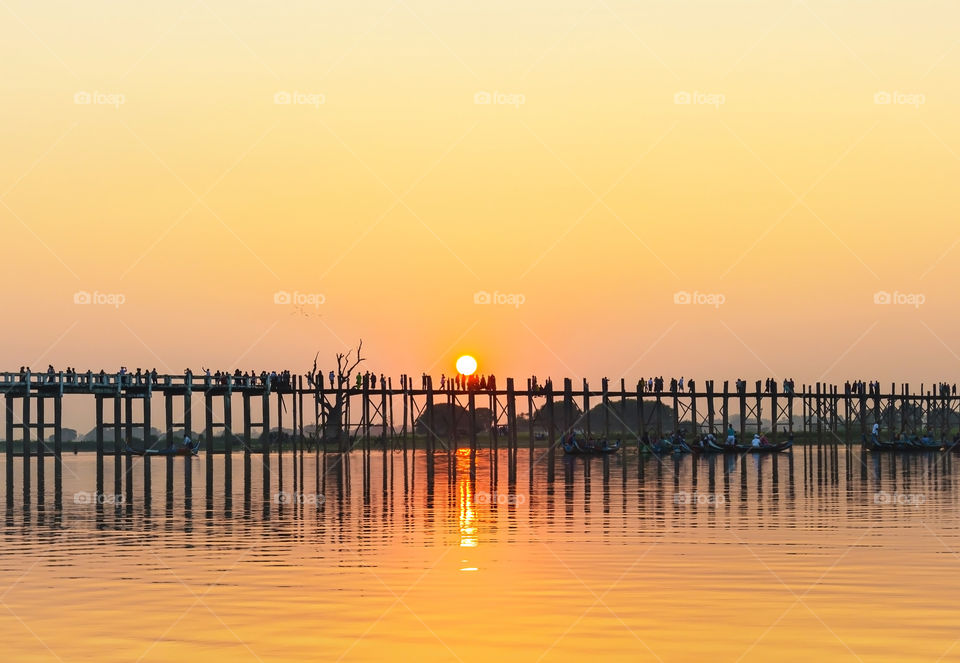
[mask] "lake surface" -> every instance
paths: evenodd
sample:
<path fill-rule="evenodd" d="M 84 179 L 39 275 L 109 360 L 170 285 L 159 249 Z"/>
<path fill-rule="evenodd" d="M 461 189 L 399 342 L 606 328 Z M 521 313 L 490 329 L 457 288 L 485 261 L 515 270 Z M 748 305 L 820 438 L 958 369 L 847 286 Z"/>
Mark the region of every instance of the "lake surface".
<path fill-rule="evenodd" d="M 93 455 L 65 456 L 61 508 L 55 504 L 52 461 L 47 460 L 44 505 L 24 507 L 17 459 L 14 504 L 6 507 L 0 558 L 0 648 L 6 661 L 493 661 L 942 661 L 960 660 L 960 543 L 957 460 L 948 454 L 900 455 L 796 448 L 791 455 L 658 459 L 627 450 L 609 458 L 557 458 L 551 478 L 543 451 L 520 451 L 512 468 L 506 451 L 437 453 L 431 469 L 424 452 L 317 457 L 310 451 L 296 468 L 289 454 L 272 468 L 270 492 L 264 499 L 260 461 L 253 457 L 250 484 L 245 487 L 242 455 L 232 459 L 232 495 L 224 495 L 223 456 L 216 457 L 213 491 L 207 492 L 203 459 L 174 459 L 169 494 L 165 460 L 152 460 L 150 501 L 144 502 L 141 460 L 131 462 L 132 486 L 114 497 L 112 462 L 104 464 L 110 495 L 98 500 Z"/>

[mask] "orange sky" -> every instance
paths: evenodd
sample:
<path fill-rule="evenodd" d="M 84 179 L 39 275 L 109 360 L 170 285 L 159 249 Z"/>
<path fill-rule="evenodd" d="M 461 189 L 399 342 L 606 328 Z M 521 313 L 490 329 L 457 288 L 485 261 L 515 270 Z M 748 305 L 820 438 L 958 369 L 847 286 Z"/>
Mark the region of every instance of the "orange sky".
<path fill-rule="evenodd" d="M 389 373 L 451 372 L 457 354 L 473 352 L 483 372 L 581 378 L 683 374 L 714 378 L 793 376 L 800 382 L 866 376 L 917 382 L 952 378 L 960 357 L 955 308 L 960 238 L 957 18 L 956 3 L 698 2 L 356 2 L 340 8 L 260 2 L 76 3 L 7 0 L 0 9 L 0 220 L 4 234 L 2 307 L 7 319 L 0 365 L 148 366 L 179 373 L 185 367 L 306 369 L 317 351 L 327 357 L 363 336 L 372 368 Z M 282 292 L 303 296 L 304 306 L 274 303 Z M 481 292 L 502 295 L 489 304 L 474 303 Z M 99 301 L 124 303 L 74 304 L 75 293 Z M 875 304 L 876 293 L 891 292 L 891 304 Z"/>

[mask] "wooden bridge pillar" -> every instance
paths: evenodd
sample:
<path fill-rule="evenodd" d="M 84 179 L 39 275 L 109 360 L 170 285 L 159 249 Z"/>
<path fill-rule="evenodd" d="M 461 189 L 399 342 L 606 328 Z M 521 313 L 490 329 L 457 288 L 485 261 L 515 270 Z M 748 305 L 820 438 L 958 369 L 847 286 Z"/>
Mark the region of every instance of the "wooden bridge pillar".
<path fill-rule="evenodd" d="M 662 389 L 658 389 L 656 392 L 656 402 L 654 415 L 656 419 L 657 442 L 663 438 L 663 428 L 662 424 L 663 420 L 662 403 Z"/>
<path fill-rule="evenodd" d="M 721 402 L 722 412 L 722 420 L 723 436 L 726 437 L 730 427 L 729 406 L 729 400 L 730 396 L 729 391 L 729 381 L 724 381 L 723 386 L 723 390 Z"/>
<path fill-rule="evenodd" d="M 794 394 L 792 382 L 786 395 L 787 401 L 787 427 L 790 438 L 793 436 L 794 428 Z"/>
<path fill-rule="evenodd" d="M 609 392 L 609 381 L 607 377 L 603 377 L 601 382 L 602 394 L 601 394 L 603 409 L 603 427 L 604 437 L 608 439 L 610 434 L 610 430 L 609 413 L 610 409 Z"/>
<path fill-rule="evenodd" d="M 552 480 L 553 476 L 555 461 L 555 449 L 557 442 L 557 434 L 555 422 L 554 399 L 554 395 L 552 381 L 548 379 L 546 387 L 546 410 L 548 425 L 548 448 L 547 452 L 548 456 L 548 480 Z"/>
<path fill-rule="evenodd" d="M 714 384 L 713 380 L 708 380 L 705 385 L 706 391 L 707 405 L 708 433 L 712 434 L 716 434 L 715 427 L 715 413 L 714 390 Z"/>
<path fill-rule="evenodd" d="M 489 398 L 489 406 L 493 416 L 493 421 L 488 433 L 489 444 L 494 462 L 498 461 L 499 439 L 499 429 L 500 415 L 502 408 L 499 407 L 498 401 L 497 392 L 491 390 Z"/>
<path fill-rule="evenodd" d="M 425 382 L 426 394 L 427 422 L 428 429 L 427 433 L 426 448 L 431 459 L 435 449 L 435 443 L 436 439 L 435 428 L 434 396 L 432 386 L 432 377 L 428 375 Z"/>
<path fill-rule="evenodd" d="M 475 454 L 477 450 L 477 424 L 476 417 L 475 392 L 471 389 L 468 393 L 468 411 L 470 438 L 470 445 L 471 453 Z"/>
<path fill-rule="evenodd" d="M 639 450 L 641 441 L 646 430 L 646 424 L 644 402 L 644 397 L 645 385 L 642 380 L 637 382 L 636 397 L 637 437 L 638 450 Z"/>
<path fill-rule="evenodd" d="M 631 433 L 631 431 L 626 421 L 627 417 L 626 413 L 627 401 L 627 395 L 625 381 L 622 377 L 620 383 L 620 397 L 619 410 L 620 424 L 622 427 L 622 434 L 621 438 Z"/>
<path fill-rule="evenodd" d="M 771 383 L 770 395 L 771 407 L 771 440 L 775 442 L 777 438 L 778 430 L 778 421 L 779 417 L 777 385 L 775 381 Z"/>
<path fill-rule="evenodd" d="M 536 387 L 535 383 L 532 379 L 528 379 L 528 395 L 527 399 L 528 409 L 528 422 L 529 442 L 528 446 L 531 457 L 533 455 L 535 443 L 535 432 L 534 421 L 535 417 L 534 398 L 533 394 Z"/>
<path fill-rule="evenodd" d="M 692 439 L 696 440 L 699 435 L 699 422 L 697 408 L 697 396 L 695 390 L 690 392 L 690 407 L 691 419 L 693 427 L 692 435 Z"/>
<path fill-rule="evenodd" d="M 744 384 L 743 388 L 739 392 L 740 420 L 740 427 L 739 425 L 741 441 L 745 437 L 746 431 L 747 408 L 746 393 L 746 385 Z"/>
<path fill-rule="evenodd" d="M 388 414 L 388 408 L 387 385 L 381 380 L 380 388 L 381 388 L 380 408 L 382 427 L 381 438 L 384 448 L 386 448 L 388 436 L 388 428 L 390 432 L 390 437 L 392 437 L 392 423 Z M 495 415 L 495 408 L 492 409 Z"/>
<path fill-rule="evenodd" d="M 583 392 L 582 396 L 583 404 L 583 411 L 585 419 L 585 433 L 588 440 L 591 436 L 592 438 L 590 406 L 590 402 L 589 385 L 585 377 L 583 380 Z"/>
<path fill-rule="evenodd" d="M 679 417 L 679 406 L 678 393 L 675 389 L 672 393 L 673 423 L 673 433 L 675 434 L 679 433 L 680 428 Z"/>
<path fill-rule="evenodd" d="M 508 437 L 508 444 L 514 459 L 516 456 L 518 443 L 517 426 L 516 396 L 515 391 L 514 378 L 507 378 L 506 384 L 507 392 L 507 415 Z"/>
<path fill-rule="evenodd" d="M 757 434 L 762 434 L 762 400 L 761 381 L 757 380 L 755 383 L 756 395 L 756 406 Z"/>

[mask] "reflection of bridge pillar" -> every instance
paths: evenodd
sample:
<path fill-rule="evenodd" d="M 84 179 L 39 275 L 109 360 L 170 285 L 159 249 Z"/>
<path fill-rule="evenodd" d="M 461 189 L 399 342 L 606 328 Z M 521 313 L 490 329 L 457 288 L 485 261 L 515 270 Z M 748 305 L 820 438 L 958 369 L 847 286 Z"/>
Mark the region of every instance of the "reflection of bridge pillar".
<path fill-rule="evenodd" d="M 45 406 L 45 399 L 42 393 L 38 392 L 36 399 L 36 414 L 37 420 L 36 424 L 37 434 L 36 444 L 37 464 L 37 504 L 41 506 L 44 502 L 45 482 L 45 429 L 44 424 Z M 30 397 L 28 393 L 27 398 Z"/>
<path fill-rule="evenodd" d="M 229 501 L 232 489 L 232 461 L 233 439 L 234 436 L 232 426 L 232 391 L 228 385 L 228 391 L 224 396 L 223 406 L 224 418 L 224 469 L 225 495 Z"/>
<path fill-rule="evenodd" d="M 113 425 L 112 423 L 114 441 L 113 445 L 114 465 L 114 495 L 118 497 L 121 493 L 122 487 L 121 448 L 122 432 L 122 400 L 118 391 L 113 398 L 114 412 Z"/>
<path fill-rule="evenodd" d="M 269 503 L 270 497 L 270 408 L 269 398 L 270 394 L 269 388 L 266 388 L 261 398 L 262 417 L 261 422 L 262 431 L 261 440 L 262 471 L 263 493 L 263 498 L 265 503 Z"/>
<path fill-rule="evenodd" d="M 95 412 L 96 424 L 95 431 L 96 453 L 96 492 L 98 496 L 103 494 L 104 471 L 103 468 L 104 443 L 103 400 L 103 396 L 99 394 L 95 394 Z"/>
<path fill-rule="evenodd" d="M 6 477 L 6 503 L 8 509 L 12 508 L 13 504 L 14 472 L 14 455 L 13 451 L 14 439 L 14 400 L 12 395 L 8 394 L 5 397 L 6 437 L 6 465 L 5 469 Z"/>
<path fill-rule="evenodd" d="M 251 460 L 250 456 L 251 434 L 250 394 L 245 390 L 242 395 L 243 415 L 243 459 L 244 481 L 244 491 L 245 499 L 249 499 L 250 482 Z"/>
<path fill-rule="evenodd" d="M 173 446 L 174 424 L 175 426 L 174 415 L 173 393 L 165 391 L 164 396 L 165 436 L 166 446 L 168 449 Z M 173 458 L 168 455 L 165 459 L 165 487 L 167 495 L 172 494 L 173 486 Z"/>
<path fill-rule="evenodd" d="M 62 393 L 58 393 L 54 399 L 54 484 L 55 506 L 59 508 L 62 504 L 62 397 Z"/>
<path fill-rule="evenodd" d="M 144 450 L 151 448 L 151 397 L 149 385 L 143 400 L 143 440 Z M 145 454 L 142 459 L 143 465 L 143 489 L 145 502 L 149 503 L 152 489 L 151 462 L 150 456 Z"/>
<path fill-rule="evenodd" d="M 193 444 L 192 415 L 192 376 L 188 375 L 186 391 L 184 395 L 184 419 L 183 423 L 184 429 L 184 441 L 188 436 L 191 440 L 191 444 Z M 183 464 L 185 473 L 191 472 L 191 463 L 188 462 Z"/>
<path fill-rule="evenodd" d="M 204 401 L 205 423 L 204 431 L 205 441 L 205 474 L 206 484 L 208 488 L 212 485 L 213 473 L 213 460 L 212 456 L 213 450 L 214 420 L 213 411 L 213 394 L 207 390 L 204 395 Z"/>
<path fill-rule="evenodd" d="M 21 419 L 22 433 L 22 452 L 23 492 L 24 506 L 29 505 L 31 477 L 30 478 L 31 436 L 30 377 L 29 372 L 27 375 L 27 389 L 22 400 L 22 415 Z"/>

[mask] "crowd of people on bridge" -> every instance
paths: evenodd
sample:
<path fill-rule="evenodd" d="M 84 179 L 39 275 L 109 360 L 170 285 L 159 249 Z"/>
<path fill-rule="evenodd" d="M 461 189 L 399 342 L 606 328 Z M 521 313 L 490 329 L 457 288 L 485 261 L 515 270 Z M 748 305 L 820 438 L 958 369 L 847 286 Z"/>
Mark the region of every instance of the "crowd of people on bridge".
<path fill-rule="evenodd" d="M 169 380 L 169 376 L 159 374 L 157 369 L 137 368 L 131 371 L 123 365 L 113 374 L 103 370 L 80 372 L 70 365 L 60 372 L 51 364 L 39 376 L 39 381 L 54 384 L 62 377 L 64 384 L 79 386 L 117 384 L 128 386 L 158 385 L 161 379 Z M 204 367 L 198 376 L 188 369 L 183 372 L 189 378 L 202 377 L 208 385 L 244 387 L 256 387 L 270 385 L 276 388 L 293 388 L 293 377 L 289 370 L 275 371 L 214 371 Z M 422 373 L 419 389 L 438 386 L 441 391 L 468 392 L 472 391 L 493 392 L 499 388 L 494 374 L 486 375 L 441 374 L 437 385 L 427 373 Z M 357 390 L 393 389 L 393 383 L 382 373 L 367 371 L 353 375 L 348 386 L 348 378 L 330 370 L 327 376 L 330 390 L 351 388 Z M 668 383 L 663 376 L 640 378 L 636 386 L 638 392 L 678 394 L 687 391 L 692 394 L 697 390 L 696 382 L 681 375 L 679 378 L 671 377 Z M 879 396 L 881 392 L 880 380 L 865 381 L 858 379 L 844 382 L 844 394 L 848 396 Z M 770 377 L 763 382 L 763 393 L 774 393 L 780 385 L 782 394 L 796 394 L 793 378 L 780 380 Z M 946 398 L 957 395 L 957 383 L 939 382 L 932 385 L 927 394 Z M 527 379 L 527 389 L 533 394 L 542 394 L 554 388 L 549 377 L 541 382 L 535 375 Z M 744 379 L 736 379 L 734 385 L 736 394 L 743 395 L 748 394 L 748 382 Z M 26 382 L 28 375 L 37 375 L 27 365 L 19 368 L 19 382 Z M 413 383 L 409 375 L 400 375 L 400 389 L 414 389 Z M 307 387 L 324 387 L 315 383 L 315 378 L 307 374 Z M 318 371 L 316 380 L 322 382 L 323 371 Z M 608 386 L 609 379 L 603 378 L 604 389 Z M 713 387 L 713 381 L 707 381 L 708 390 Z"/>
<path fill-rule="evenodd" d="M 441 374 L 439 386 L 441 391 L 445 390 L 452 391 L 496 391 L 496 379 L 494 375 L 464 375 L 458 374 L 449 378 L 444 374 Z"/>
<path fill-rule="evenodd" d="M 637 384 L 637 392 L 662 393 L 669 393 L 674 394 L 684 392 L 695 393 L 697 388 L 695 380 L 691 378 L 686 380 L 683 375 L 678 378 L 670 378 L 668 388 L 665 380 L 662 376 L 646 378 L 641 378 Z M 786 394 L 795 393 L 795 381 L 791 379 L 782 379 L 782 393 Z M 770 393 L 776 390 L 778 382 L 777 378 L 766 378 L 763 389 L 764 393 Z M 735 384 L 735 391 L 739 394 L 747 394 L 747 381 L 743 379 L 736 379 Z M 708 386 L 712 386 L 712 381 L 707 381 Z"/>
<path fill-rule="evenodd" d="M 879 396 L 881 392 L 881 384 L 879 380 L 867 382 L 860 380 L 847 380 L 844 385 L 844 391 L 845 395 L 874 396 Z M 931 391 L 927 392 L 930 395 L 936 394 L 941 397 L 957 396 L 957 386 L 955 383 L 939 382 L 932 386 Z"/>
<path fill-rule="evenodd" d="M 211 383 L 224 386 L 230 384 L 243 387 L 264 386 L 268 384 L 275 387 L 284 387 L 288 388 L 292 386 L 292 379 L 290 370 L 276 371 L 262 371 L 258 374 L 254 371 L 242 371 L 236 368 L 233 372 L 216 370 L 213 374 L 209 368 L 203 368 L 203 374 Z M 188 368 L 184 374 L 191 374 Z"/>
<path fill-rule="evenodd" d="M 137 368 L 132 371 L 123 365 L 114 373 L 108 373 L 104 370 L 79 372 L 73 367 L 68 367 L 59 372 L 51 363 L 42 375 L 42 380 L 51 384 L 58 382 L 62 376 L 64 384 L 82 386 L 116 384 L 126 386 L 158 384 L 162 376 L 156 369 Z M 251 371 L 242 372 L 237 368 L 233 373 L 222 371 L 211 372 L 209 368 L 203 368 L 201 375 L 208 384 L 225 385 L 231 382 L 236 386 L 262 386 L 268 383 L 281 387 L 291 387 L 292 377 L 290 371 L 262 371 L 258 373 Z M 27 376 L 33 374 L 29 366 L 21 366 L 19 372 L 20 382 L 26 382 Z M 191 379 L 196 376 L 190 369 L 186 369 L 183 374 Z"/>
<path fill-rule="evenodd" d="M 844 385 L 844 391 L 845 395 L 879 395 L 880 391 L 880 381 L 874 381 L 866 382 L 862 380 L 855 380 L 853 381 L 847 380 Z"/>

